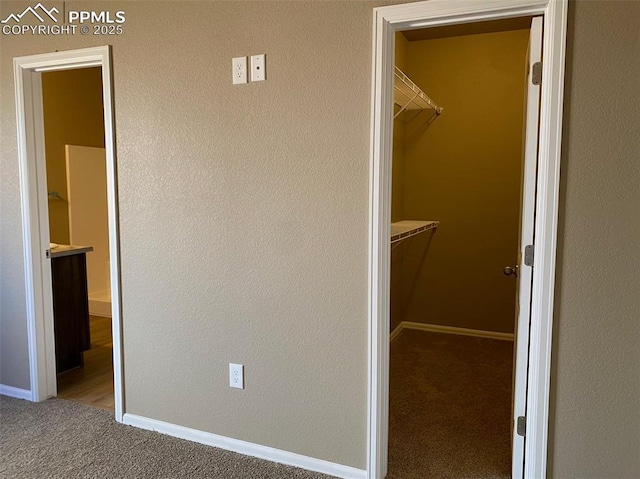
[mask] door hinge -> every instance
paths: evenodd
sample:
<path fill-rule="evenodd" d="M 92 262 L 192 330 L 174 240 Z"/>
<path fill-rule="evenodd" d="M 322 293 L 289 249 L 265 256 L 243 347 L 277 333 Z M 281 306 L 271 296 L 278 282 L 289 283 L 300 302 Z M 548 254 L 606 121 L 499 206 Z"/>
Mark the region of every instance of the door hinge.
<path fill-rule="evenodd" d="M 524 256 L 524 263 L 525 265 L 533 267 L 534 261 L 534 245 L 528 245 L 525 247 Z"/>
<path fill-rule="evenodd" d="M 532 71 L 532 84 L 535 85 L 541 85 L 542 79 L 542 62 L 536 62 L 533 64 Z"/>
<path fill-rule="evenodd" d="M 516 422 L 516 428 L 517 434 L 523 437 L 525 437 L 526 431 L 526 417 L 522 416 L 518 416 Z"/>

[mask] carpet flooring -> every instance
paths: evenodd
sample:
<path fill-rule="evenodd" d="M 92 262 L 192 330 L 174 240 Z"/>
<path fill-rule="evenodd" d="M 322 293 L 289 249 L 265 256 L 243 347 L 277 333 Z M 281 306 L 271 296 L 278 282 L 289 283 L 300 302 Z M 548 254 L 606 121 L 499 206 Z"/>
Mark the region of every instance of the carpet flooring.
<path fill-rule="evenodd" d="M 427 332 L 415 330 L 405 330 L 391 343 L 389 460 L 388 479 L 422 479 L 429 478 L 508 479 L 511 475 L 511 446 L 510 431 L 513 343 L 506 341 Z"/>
<path fill-rule="evenodd" d="M 203 445 L 116 423 L 111 412 L 63 399 L 52 399 L 39 404 L 0 396 L 0 478 L 23 479 L 74 478 L 199 479 L 274 479 L 278 478 L 305 479 L 328 479 L 328 476 L 249 457 Z"/>
<path fill-rule="evenodd" d="M 389 468 L 387 479 L 463 479 L 506 479 L 510 477 L 510 438 L 512 342 L 408 330 L 404 330 L 391 344 Z M 294 479 L 328 479 L 328 476 L 265 461 L 116 423 L 111 412 L 63 399 L 53 399 L 38 404 L 0 396 L 0 478 L 125 478 Z"/>

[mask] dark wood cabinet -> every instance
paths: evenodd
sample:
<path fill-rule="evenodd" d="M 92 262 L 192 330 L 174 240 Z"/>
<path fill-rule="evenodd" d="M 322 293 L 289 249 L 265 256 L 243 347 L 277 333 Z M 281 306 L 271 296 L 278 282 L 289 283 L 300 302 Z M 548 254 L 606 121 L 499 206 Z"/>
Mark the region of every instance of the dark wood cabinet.
<path fill-rule="evenodd" d="M 52 274 L 54 319 L 56 354 L 56 370 L 58 374 L 83 365 L 83 351 L 91 348 L 86 265 L 86 253 L 80 253 L 56 257 L 52 257 Z"/>

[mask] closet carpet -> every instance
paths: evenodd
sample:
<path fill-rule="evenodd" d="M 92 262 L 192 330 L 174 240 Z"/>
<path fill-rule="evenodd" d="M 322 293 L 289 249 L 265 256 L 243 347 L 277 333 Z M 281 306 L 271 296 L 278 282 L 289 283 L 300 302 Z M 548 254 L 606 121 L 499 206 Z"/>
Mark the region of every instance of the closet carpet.
<path fill-rule="evenodd" d="M 63 478 L 68 479 L 82 478 L 191 479 L 277 479 L 281 478 L 302 479 L 328 479 L 328 476 L 249 457 L 215 448 L 116 423 L 111 412 L 63 399 L 52 399 L 38 404 L 0 396 L 0 478 L 23 479 Z"/>
<path fill-rule="evenodd" d="M 390 391 L 389 469 L 387 479 L 460 479 L 511 478 L 511 444 L 510 431 L 513 342 L 405 329 L 391 344 Z"/>

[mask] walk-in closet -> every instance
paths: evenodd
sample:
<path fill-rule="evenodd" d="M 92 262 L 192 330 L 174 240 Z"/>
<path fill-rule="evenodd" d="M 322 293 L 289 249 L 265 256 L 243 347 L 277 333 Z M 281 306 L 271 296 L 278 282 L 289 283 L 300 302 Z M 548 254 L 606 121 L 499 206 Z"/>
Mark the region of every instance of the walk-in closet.
<path fill-rule="evenodd" d="M 396 33 L 395 46 L 393 147 L 391 223 L 390 360 L 389 479 L 436 478 L 511 478 L 512 467 L 514 371 L 517 324 L 519 245 L 521 234 L 527 106 L 528 52 L 532 21 L 531 17 L 463 25 L 412 30 Z"/>

